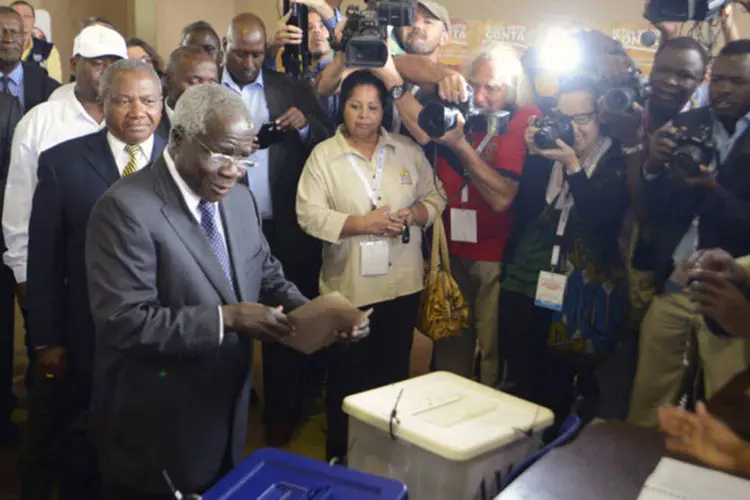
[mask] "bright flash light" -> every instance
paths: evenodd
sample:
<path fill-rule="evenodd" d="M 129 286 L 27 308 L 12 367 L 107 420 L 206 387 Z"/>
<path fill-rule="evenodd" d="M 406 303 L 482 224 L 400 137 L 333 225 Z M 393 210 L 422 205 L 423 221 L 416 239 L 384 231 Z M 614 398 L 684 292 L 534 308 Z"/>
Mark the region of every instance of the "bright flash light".
<path fill-rule="evenodd" d="M 540 65 L 545 70 L 559 74 L 571 72 L 577 68 L 580 62 L 581 56 L 581 50 L 576 38 L 566 31 L 561 29 L 553 29 L 548 32 L 540 47 L 539 58 Z"/>

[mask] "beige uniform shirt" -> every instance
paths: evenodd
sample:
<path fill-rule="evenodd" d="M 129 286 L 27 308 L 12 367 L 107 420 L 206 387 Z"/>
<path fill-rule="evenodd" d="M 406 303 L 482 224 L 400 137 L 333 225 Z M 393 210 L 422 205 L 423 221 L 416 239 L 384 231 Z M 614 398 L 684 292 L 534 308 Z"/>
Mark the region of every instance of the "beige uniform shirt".
<path fill-rule="evenodd" d="M 389 206 L 393 213 L 421 201 L 427 207 L 430 224 L 446 205 L 442 185 L 433 172 L 421 148 L 409 138 L 381 130 L 381 138 L 370 161 L 349 145 L 340 126 L 335 136 L 319 144 L 310 155 L 299 181 L 296 208 L 299 223 L 306 232 L 323 241 L 323 261 L 320 279 L 321 294 L 338 290 L 356 305 L 361 306 L 390 300 L 420 291 L 423 287 L 422 231 L 417 227 L 410 228 L 410 242 L 403 245 L 401 237 L 389 238 L 366 235 L 341 238 L 342 227 L 349 216 L 362 216 L 371 212 L 372 202 L 356 168 L 371 182 L 377 170 L 380 147 L 384 148 L 382 176 L 379 193 L 380 201 L 378 206 Z M 386 240 L 389 244 L 390 267 L 387 275 L 375 276 L 360 276 L 360 242 Z"/>

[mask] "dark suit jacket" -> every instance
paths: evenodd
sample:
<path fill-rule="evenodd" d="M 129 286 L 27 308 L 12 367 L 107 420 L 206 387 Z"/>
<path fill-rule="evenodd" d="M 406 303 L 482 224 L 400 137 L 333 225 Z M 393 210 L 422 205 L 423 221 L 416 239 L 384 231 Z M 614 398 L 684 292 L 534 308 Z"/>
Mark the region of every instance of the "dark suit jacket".
<path fill-rule="evenodd" d="M 269 241 L 275 255 L 285 264 L 298 264 L 320 259 L 321 251 L 320 242 L 306 234 L 299 226 L 296 215 L 296 195 L 298 182 L 308 156 L 316 145 L 329 137 L 332 132 L 311 88 L 306 82 L 295 80 L 285 74 L 263 68 L 263 73 L 265 93 L 270 119 L 275 120 L 293 106 L 301 110 L 309 121 L 310 129 L 306 141 L 296 132 L 290 132 L 283 141 L 269 147 L 269 175 L 276 233 L 273 240 Z"/>
<path fill-rule="evenodd" d="M 25 106 L 24 113 L 26 113 L 34 107 L 39 104 L 46 101 L 54 90 L 60 86 L 60 83 L 48 76 L 47 71 L 38 65 L 31 63 L 23 62 L 24 82 L 24 94 Z"/>
<path fill-rule="evenodd" d="M 271 255 L 252 195 L 244 186 L 236 186 L 219 204 L 237 291 L 233 291 L 198 223 L 188 209 L 162 157 L 154 165 L 120 181 L 95 205 L 87 228 L 86 258 L 91 306 L 97 334 L 92 412 L 101 467 L 105 480 L 143 493 L 168 493 L 161 471 L 166 470 L 181 491 L 199 491 L 217 479 L 226 452 L 234 465 L 244 457 L 253 342 L 248 337 L 227 331 L 220 342 L 220 306 L 239 301 L 258 302 L 261 296 L 269 302 L 282 304 L 287 312 L 308 301 L 284 276 L 280 263 Z"/>
<path fill-rule="evenodd" d="M 84 255 L 86 227 L 90 213 L 94 205 L 110 186 L 121 178 L 104 130 L 65 142 L 40 155 L 38 172 L 39 182 L 34 194 L 29 229 L 28 278 L 29 344 L 33 347 L 61 345 L 67 349 L 70 369 L 86 374 L 91 372 L 94 352 L 94 327 L 90 312 Z M 152 158 L 160 156 L 165 144 L 159 136 L 155 136 Z"/>
<path fill-rule="evenodd" d="M 4 197 L 9 165 L 12 139 L 16 126 L 22 116 L 20 105 L 16 98 L 0 93 L 0 220 L 2 217 L 2 213 L 4 202 Z M 2 231 L 0 231 L 0 251 L 2 251 L 5 247 Z"/>
<path fill-rule="evenodd" d="M 719 187 L 711 191 L 703 189 L 682 189 L 673 187 L 664 171 L 656 180 L 644 181 L 644 196 L 647 204 L 649 216 L 655 225 L 655 280 L 657 287 L 661 288 L 669 277 L 672 270 L 672 255 L 696 215 L 700 218 L 699 231 L 699 248 L 722 248 L 735 256 L 750 254 L 750 167 L 750 128 L 737 141 L 724 162 L 719 168 L 717 179 Z M 710 109 L 706 107 L 683 113 L 675 119 L 673 126 L 694 129 L 701 124 L 711 124 L 713 119 Z"/>
<path fill-rule="evenodd" d="M 164 104 L 161 119 L 154 134 L 156 134 L 163 139 L 166 144 L 169 140 L 169 136 L 171 129 L 171 122 L 169 118 L 167 113 L 166 104 Z"/>

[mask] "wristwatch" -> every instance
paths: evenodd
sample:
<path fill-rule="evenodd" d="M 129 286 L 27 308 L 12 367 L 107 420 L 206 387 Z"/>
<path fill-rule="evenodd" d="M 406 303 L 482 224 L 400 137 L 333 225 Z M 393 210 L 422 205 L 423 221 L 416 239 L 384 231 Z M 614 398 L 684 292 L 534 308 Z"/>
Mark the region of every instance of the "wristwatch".
<path fill-rule="evenodd" d="M 405 89 L 403 84 L 401 85 L 394 85 L 391 89 L 390 93 L 392 98 L 394 101 L 399 99 L 402 98 L 405 93 Z"/>

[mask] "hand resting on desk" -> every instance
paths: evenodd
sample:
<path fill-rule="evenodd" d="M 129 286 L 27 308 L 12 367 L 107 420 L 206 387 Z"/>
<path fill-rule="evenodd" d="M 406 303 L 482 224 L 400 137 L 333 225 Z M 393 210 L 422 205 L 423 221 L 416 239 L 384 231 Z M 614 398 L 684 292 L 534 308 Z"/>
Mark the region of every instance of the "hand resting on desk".
<path fill-rule="evenodd" d="M 661 429 L 669 436 L 667 440 L 667 448 L 671 451 L 685 454 L 709 466 L 735 472 L 750 474 L 750 442 L 745 441 L 736 434 L 726 425 L 710 414 L 703 403 L 698 403 L 696 414 L 674 407 L 665 407 L 660 409 L 659 416 Z"/>

